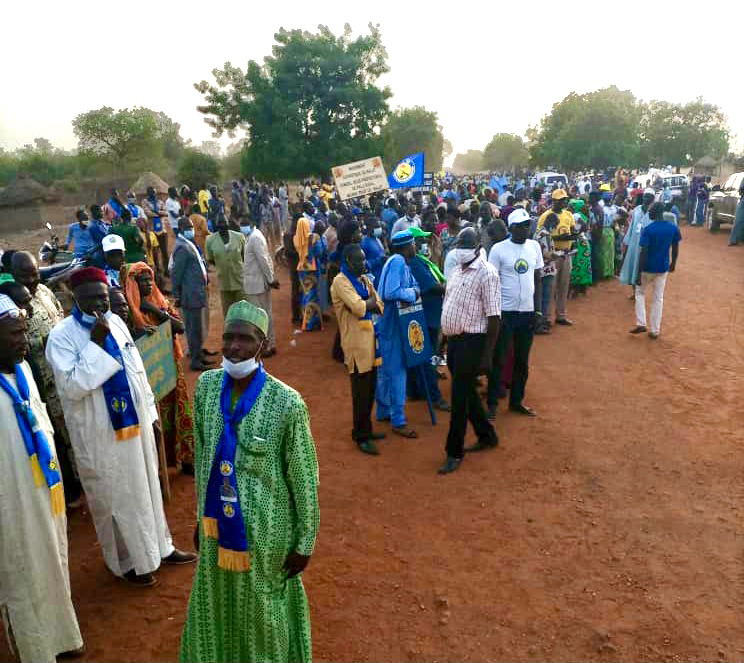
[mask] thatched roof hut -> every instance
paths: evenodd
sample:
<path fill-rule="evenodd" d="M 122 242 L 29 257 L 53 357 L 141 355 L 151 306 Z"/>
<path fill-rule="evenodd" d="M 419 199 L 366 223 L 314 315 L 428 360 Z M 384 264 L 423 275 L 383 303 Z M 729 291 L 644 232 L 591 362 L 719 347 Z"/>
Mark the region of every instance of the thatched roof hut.
<path fill-rule="evenodd" d="M 161 194 L 166 195 L 168 191 L 169 185 L 161 178 L 156 174 L 148 171 L 142 174 L 132 186 L 131 188 L 135 193 L 135 194 L 144 196 L 148 187 L 153 187 L 157 194 Z"/>
<path fill-rule="evenodd" d="M 9 185 L 0 191 L 0 206 L 11 207 L 37 204 L 49 199 L 55 198 L 54 193 L 28 176 L 19 174 Z"/>

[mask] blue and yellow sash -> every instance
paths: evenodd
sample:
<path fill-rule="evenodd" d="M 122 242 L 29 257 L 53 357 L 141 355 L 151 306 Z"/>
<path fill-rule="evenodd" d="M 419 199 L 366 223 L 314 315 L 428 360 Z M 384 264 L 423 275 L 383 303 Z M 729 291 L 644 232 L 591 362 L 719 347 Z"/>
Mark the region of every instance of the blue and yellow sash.
<path fill-rule="evenodd" d="M 45 484 L 49 486 L 52 512 L 55 516 L 64 513 L 65 509 L 64 492 L 57 463 L 52 453 L 46 436 L 39 426 L 38 422 L 30 404 L 28 383 L 20 364 L 15 364 L 15 372 L 17 391 L 1 373 L 0 375 L 0 386 L 12 399 L 17 421 L 31 465 L 31 469 L 36 487 Z"/>
<path fill-rule="evenodd" d="M 369 291 L 363 282 L 350 271 L 344 260 L 341 261 L 341 272 L 345 275 L 352 285 L 359 296 L 365 301 L 369 298 Z M 374 323 L 371 313 L 368 310 L 360 320 L 368 322 L 375 334 L 375 357 L 374 366 L 379 366 L 383 363 L 379 347 L 377 326 Z"/>
<path fill-rule="evenodd" d="M 121 369 L 103 384 L 103 392 L 111 423 L 118 441 L 127 440 L 138 436 L 140 432 L 138 417 L 135 406 L 129 387 L 121 351 L 113 336 L 110 332 L 105 339 L 103 349 L 120 364 Z M 91 329 L 93 324 L 85 320 L 77 305 L 72 312 L 73 317 L 85 328 Z"/>
<path fill-rule="evenodd" d="M 238 445 L 238 427 L 243 418 L 248 415 L 263 389 L 267 377 L 263 366 L 259 366 L 254 377 L 231 412 L 231 400 L 234 380 L 225 372 L 223 378 L 220 400 L 221 413 L 224 421 L 224 427 L 215 454 L 207 487 L 204 512 L 202 523 L 205 536 L 218 540 L 218 567 L 230 571 L 248 571 L 250 567 L 250 551 L 252 547 L 248 541 L 245 523 L 241 508 L 235 470 L 235 458 Z"/>

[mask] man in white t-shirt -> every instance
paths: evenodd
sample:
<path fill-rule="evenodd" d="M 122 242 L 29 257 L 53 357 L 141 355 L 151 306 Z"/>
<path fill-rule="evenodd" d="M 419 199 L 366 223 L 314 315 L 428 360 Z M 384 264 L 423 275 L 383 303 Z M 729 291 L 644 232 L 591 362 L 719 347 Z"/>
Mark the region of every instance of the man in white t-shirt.
<path fill-rule="evenodd" d="M 168 192 L 168 198 L 166 201 L 165 206 L 168 216 L 170 226 L 175 236 L 178 237 L 179 227 L 179 219 L 182 215 L 181 210 L 181 205 L 178 199 L 178 194 L 175 187 L 169 187 Z"/>
<path fill-rule="evenodd" d="M 489 418 L 493 419 L 496 414 L 503 367 L 510 342 L 514 344 L 514 365 L 510 391 L 509 409 L 524 415 L 536 416 L 536 412 L 522 403 L 528 376 L 529 355 L 537 320 L 543 313 L 535 310 L 535 301 L 541 302 L 543 258 L 541 247 L 537 241 L 529 239 L 530 215 L 523 209 L 517 208 L 508 216 L 508 224 L 511 237 L 494 245 L 489 253 L 489 261 L 499 272 L 501 287 L 502 326 L 494 355 L 493 367 L 489 377 L 488 396 Z"/>

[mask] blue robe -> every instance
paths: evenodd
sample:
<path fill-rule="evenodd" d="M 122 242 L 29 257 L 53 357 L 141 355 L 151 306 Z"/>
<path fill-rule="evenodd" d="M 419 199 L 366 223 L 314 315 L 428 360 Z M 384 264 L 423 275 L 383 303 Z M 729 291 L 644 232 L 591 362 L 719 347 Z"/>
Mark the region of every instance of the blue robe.
<path fill-rule="evenodd" d="M 376 395 L 378 421 L 390 419 L 394 427 L 406 427 L 406 421 L 404 409 L 406 397 L 406 367 L 403 343 L 400 335 L 396 301 L 402 301 L 411 304 L 415 302 L 418 296 L 417 283 L 403 257 L 399 254 L 394 254 L 388 259 L 383 268 L 377 290 L 385 305 L 383 314 L 378 324 L 379 336 L 379 347 L 382 359 L 382 365 L 378 371 Z"/>
<path fill-rule="evenodd" d="M 379 284 L 383 266 L 385 263 L 385 250 L 380 240 L 374 237 L 366 236 L 362 238 L 361 247 L 364 251 L 368 268 L 374 279 L 375 287 Z"/>
<path fill-rule="evenodd" d="M 651 222 L 647 212 L 640 206 L 634 208 L 632 219 L 626 232 L 623 242 L 627 249 L 619 277 L 620 282 L 626 285 L 635 285 L 638 275 L 640 256 L 640 243 L 641 231 Z"/>

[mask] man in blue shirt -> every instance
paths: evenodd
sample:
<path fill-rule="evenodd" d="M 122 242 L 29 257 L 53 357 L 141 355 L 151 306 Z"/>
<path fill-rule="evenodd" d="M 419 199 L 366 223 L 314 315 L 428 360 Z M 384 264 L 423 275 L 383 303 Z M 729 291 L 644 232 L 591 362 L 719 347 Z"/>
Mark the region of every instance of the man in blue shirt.
<path fill-rule="evenodd" d="M 408 266 L 415 254 L 414 238 L 410 231 L 406 229 L 391 238 L 393 254 L 384 265 L 377 290 L 384 303 L 384 312 L 378 324 L 379 335 L 378 340 L 382 363 L 378 371 L 376 395 L 378 421 L 391 421 L 393 433 L 408 438 L 419 437 L 416 432 L 408 428 L 405 413 L 407 367 L 402 339 L 398 326 L 398 304 L 411 305 L 420 297 L 420 289 Z"/>
<path fill-rule="evenodd" d="M 415 239 L 418 252 L 410 261 L 409 266 L 412 274 L 420 288 L 424 313 L 431 342 L 433 347 L 437 349 L 445 286 L 444 276 L 437 266 L 428 259 L 428 245 L 427 240 L 432 234 L 412 226 L 409 230 Z M 435 367 L 430 361 L 423 366 L 423 373 L 427 385 L 422 384 L 421 373 L 418 367 L 409 370 L 408 377 L 412 382 L 412 392 L 414 396 L 422 399 L 426 397 L 426 389 L 434 407 L 442 411 L 450 411 L 450 406 L 442 396 L 438 383 L 438 375 Z"/>
<path fill-rule="evenodd" d="M 80 258 L 94 246 L 92 238 L 90 234 L 88 217 L 83 209 L 76 211 L 77 222 L 70 224 L 67 238 L 65 246 L 65 250 L 70 250 L 70 246 L 73 246 L 73 254 L 75 258 Z"/>
<path fill-rule="evenodd" d="M 663 203 L 654 203 L 649 210 L 650 223 L 641 231 L 640 246 L 639 273 L 635 286 L 635 299 L 636 327 L 631 330 L 630 334 L 640 334 L 647 331 L 646 323 L 645 292 L 647 287 L 652 287 L 651 315 L 649 337 L 655 339 L 659 338 L 663 306 L 663 297 L 668 273 L 675 271 L 678 254 L 678 244 L 681 239 L 681 234 L 677 226 L 663 218 Z"/>

